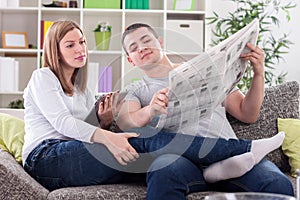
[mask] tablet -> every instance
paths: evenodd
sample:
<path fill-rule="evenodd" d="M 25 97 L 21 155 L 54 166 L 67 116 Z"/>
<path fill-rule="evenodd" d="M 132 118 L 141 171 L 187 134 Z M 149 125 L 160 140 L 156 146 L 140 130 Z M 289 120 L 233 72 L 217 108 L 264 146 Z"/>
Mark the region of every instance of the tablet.
<path fill-rule="evenodd" d="M 104 101 L 106 95 L 101 95 L 96 101 L 94 106 L 92 107 L 88 113 L 89 114 L 85 117 L 84 121 L 90 124 L 95 126 L 99 126 L 100 124 L 100 118 L 99 120 L 98 115 L 99 103 Z M 118 103 L 122 100 L 124 99 L 127 94 L 127 92 L 120 92 L 119 94 Z"/>
<path fill-rule="evenodd" d="M 89 114 L 85 117 L 84 121 L 90 124 L 95 126 L 99 126 L 100 122 L 100 119 L 98 117 L 97 112 L 98 114 L 99 103 L 102 101 L 104 101 L 105 95 L 101 95 L 96 101 L 94 105 L 93 107 L 92 105 L 92 107 L 88 113 Z"/>

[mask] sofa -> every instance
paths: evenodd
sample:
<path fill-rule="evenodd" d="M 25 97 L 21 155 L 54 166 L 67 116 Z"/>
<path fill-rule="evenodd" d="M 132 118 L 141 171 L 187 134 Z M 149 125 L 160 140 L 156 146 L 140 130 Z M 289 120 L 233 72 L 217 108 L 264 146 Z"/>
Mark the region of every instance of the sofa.
<path fill-rule="evenodd" d="M 145 199 L 146 195 L 146 186 L 142 183 L 133 183 L 106 185 L 101 185 L 81 187 L 71 187 L 58 189 L 53 191 L 49 191 L 42 186 L 27 174 L 22 167 L 11 154 L 4 150 L 0 149 L 0 199 L 51 199 L 64 199 L 68 200 L 87 199 L 121 199 Z M 246 124 L 239 121 L 228 115 L 229 120 L 238 137 L 256 139 L 269 137 L 274 135 L 278 132 L 277 125 L 277 118 L 290 118 L 299 119 L 299 84 L 295 81 L 291 81 L 276 86 L 272 86 L 265 89 L 265 95 L 264 100 L 259 117 L 256 123 L 250 124 Z M 296 192 L 295 184 L 296 180 L 290 173 L 291 168 L 289 164 L 288 157 L 284 155 L 282 149 L 280 148 L 267 155 L 267 158 L 274 162 L 290 179 L 294 186 Z M 209 191 L 190 194 L 188 195 L 187 199 L 203 199 L 206 195 L 217 192 L 215 191 Z"/>

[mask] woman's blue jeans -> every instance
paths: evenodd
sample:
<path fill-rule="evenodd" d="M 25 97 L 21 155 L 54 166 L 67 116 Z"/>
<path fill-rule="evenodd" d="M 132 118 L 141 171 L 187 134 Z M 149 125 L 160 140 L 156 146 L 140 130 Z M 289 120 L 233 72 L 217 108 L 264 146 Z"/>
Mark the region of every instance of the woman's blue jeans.
<path fill-rule="evenodd" d="M 72 186 L 80 186 L 100 184 L 115 183 L 121 180 L 124 172 L 132 172 L 139 173 L 146 172 L 153 159 L 161 155 L 170 153 L 180 155 L 188 159 L 197 165 L 200 169 L 220 160 L 250 151 L 251 147 L 251 140 L 237 140 L 233 139 L 229 140 L 189 136 L 187 135 L 161 132 L 154 135 L 150 132 L 143 132 L 139 138 L 130 138 L 129 142 L 140 154 L 140 164 L 132 163 L 127 166 L 121 166 L 103 144 L 89 144 L 73 140 L 68 141 L 58 140 L 46 140 L 32 151 L 29 155 L 24 166 L 25 170 L 34 178 L 44 186 L 51 190 L 63 187 Z"/>

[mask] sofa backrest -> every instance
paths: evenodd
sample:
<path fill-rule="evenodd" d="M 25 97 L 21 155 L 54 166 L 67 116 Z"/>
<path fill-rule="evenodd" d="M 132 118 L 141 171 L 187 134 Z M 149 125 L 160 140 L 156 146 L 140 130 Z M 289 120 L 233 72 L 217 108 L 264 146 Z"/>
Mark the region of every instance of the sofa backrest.
<path fill-rule="evenodd" d="M 280 85 L 270 87 L 265 89 L 265 95 L 263 103 L 258 120 L 254 124 L 249 124 L 243 123 L 237 120 L 228 114 L 228 118 L 238 138 L 247 138 L 254 139 L 265 138 L 273 136 L 278 133 L 277 118 L 299 118 L 299 83 L 295 81 L 290 81 L 292 82 L 287 82 Z M 290 168 L 287 157 L 282 152 L 281 147 L 267 155 L 267 158 L 274 163 L 284 172 L 288 172 Z"/>
<path fill-rule="evenodd" d="M 277 118 L 299 118 L 299 83 L 295 81 L 290 81 L 276 86 L 272 86 L 265 89 L 265 95 L 263 103 L 258 120 L 252 124 L 247 124 L 239 121 L 228 114 L 228 118 L 238 138 L 243 138 L 256 139 L 265 138 L 273 136 L 278 133 L 277 122 Z M 287 157 L 282 152 L 281 147 L 267 155 L 267 158 L 276 164 L 282 171 L 287 172 L 290 170 Z M 4 109 L 0 108 L 0 113 L 10 114 L 19 118 L 23 120 L 24 114 L 24 109 Z"/>
<path fill-rule="evenodd" d="M 18 118 L 23 120 L 24 118 L 24 109 L 14 109 L 4 108 L 0 108 L 0 113 L 3 113 L 8 114 L 13 116 L 18 117 Z"/>

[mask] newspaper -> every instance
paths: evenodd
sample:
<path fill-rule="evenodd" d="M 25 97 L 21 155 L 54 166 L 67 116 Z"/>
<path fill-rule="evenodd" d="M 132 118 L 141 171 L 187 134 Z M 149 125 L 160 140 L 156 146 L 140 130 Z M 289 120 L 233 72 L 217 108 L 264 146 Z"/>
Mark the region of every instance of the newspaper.
<path fill-rule="evenodd" d="M 170 86 L 168 109 L 168 115 L 161 115 L 156 128 L 163 128 L 166 130 L 173 132 L 184 132 L 185 128 L 191 130 L 191 127 L 196 127 L 202 118 L 210 116 L 215 108 L 224 101 L 226 96 L 233 90 L 242 78 L 247 66 L 247 61 L 241 60 L 240 54 L 251 51 L 246 46 L 247 42 L 256 45 L 256 43 L 259 31 L 259 23 L 258 19 L 256 19 L 242 29 L 216 46 L 184 63 L 173 70 L 169 74 L 169 88 Z"/>

